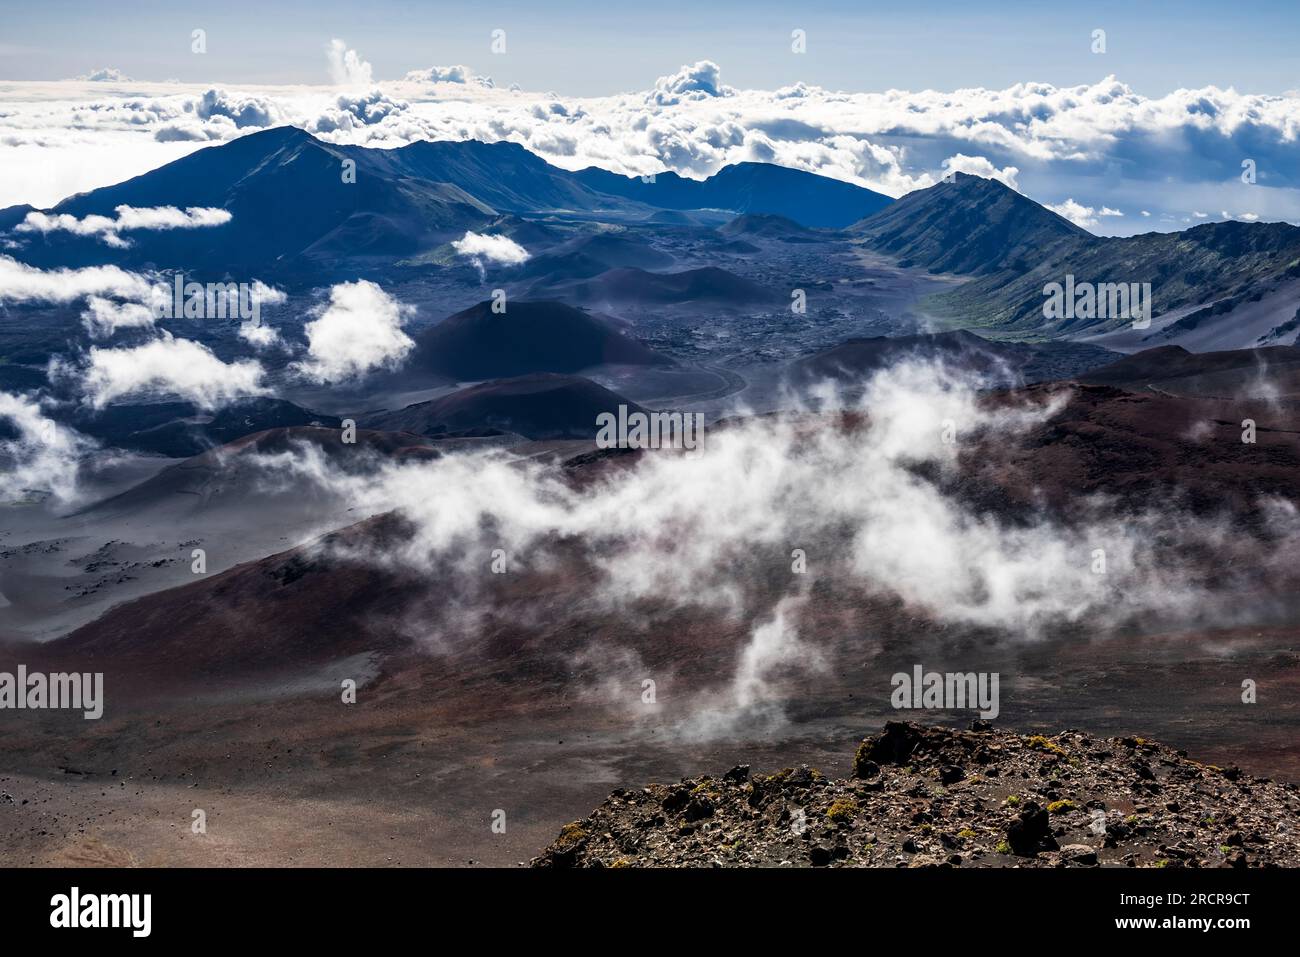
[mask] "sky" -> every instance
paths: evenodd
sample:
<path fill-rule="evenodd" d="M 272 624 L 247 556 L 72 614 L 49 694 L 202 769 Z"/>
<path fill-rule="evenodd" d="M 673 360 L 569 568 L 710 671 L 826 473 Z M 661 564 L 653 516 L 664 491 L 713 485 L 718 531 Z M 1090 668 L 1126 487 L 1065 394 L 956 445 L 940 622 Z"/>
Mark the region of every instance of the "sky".
<path fill-rule="evenodd" d="M 271 126 L 294 124 L 330 141 L 391 149 L 419 139 L 513 140 L 567 170 L 593 165 L 628 174 L 673 170 L 699 179 L 740 161 L 772 162 L 842 179 L 896 197 L 933 184 L 949 169 L 994 177 L 1098 235 L 1177 230 L 1210 220 L 1300 221 L 1300 16 L 1293 0 L 1053 3 L 855 2 L 578 3 L 300 2 L 200 4 L 0 1 L 0 208 L 23 203 L 46 209 L 73 193 L 119 182 L 190 153 Z M 802 31 L 805 52 L 795 52 L 794 31 Z"/>
<path fill-rule="evenodd" d="M 723 65 L 733 86 L 774 89 L 798 81 L 841 90 L 999 88 L 1027 80 L 1071 87 L 1115 74 L 1144 96 L 1157 96 L 1181 87 L 1221 86 L 1259 93 L 1280 93 L 1300 87 L 1300 14 L 1293 0 L 1184 0 L 1178 3 L 1131 0 L 1070 4 L 1024 0 L 985 3 L 944 0 L 900 3 L 748 0 L 713 2 L 595 3 L 570 0 L 471 3 L 314 0 L 204 4 L 136 0 L 126 5 L 87 0 L 47 0 L 38 4 L 0 1 L 0 80 L 57 80 L 111 66 L 138 80 L 279 84 L 318 83 L 322 78 L 318 49 L 336 35 L 363 50 L 382 81 L 437 63 L 464 63 L 502 83 L 578 96 L 597 96 L 632 91 L 679 64 L 709 59 Z M 192 54 L 190 36 L 196 27 L 207 31 L 207 54 Z M 794 28 L 807 34 L 807 52 L 798 56 L 789 49 Z M 506 30 L 506 53 L 490 52 L 491 32 Z M 1091 52 L 1094 29 L 1106 30 L 1106 53 Z"/>

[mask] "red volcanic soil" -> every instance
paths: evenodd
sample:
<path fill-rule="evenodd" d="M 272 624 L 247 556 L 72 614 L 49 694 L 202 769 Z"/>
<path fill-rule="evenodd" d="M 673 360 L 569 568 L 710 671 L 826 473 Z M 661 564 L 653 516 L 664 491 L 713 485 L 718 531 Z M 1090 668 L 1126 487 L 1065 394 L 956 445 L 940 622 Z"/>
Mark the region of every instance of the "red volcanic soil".
<path fill-rule="evenodd" d="M 1260 496 L 1277 496 L 1300 502 L 1300 405 L 1270 403 L 1259 400 L 1182 399 L 1164 395 L 1132 393 L 1114 387 L 1041 385 L 994 396 L 994 403 L 1050 402 L 1055 397 L 1065 398 L 1064 408 L 1014 442 L 994 450 L 979 444 L 963 457 L 962 487 L 971 491 L 1000 489 L 1021 506 L 1044 501 L 1066 512 L 1072 499 L 1093 494 L 1111 495 L 1136 508 L 1176 503 L 1200 515 L 1225 509 L 1247 520 L 1257 520 Z M 1255 443 L 1242 442 L 1244 419 L 1255 421 Z"/>
<path fill-rule="evenodd" d="M 826 670 L 777 675 L 780 709 L 750 713 L 709 737 L 697 732 L 717 715 L 755 621 L 701 608 L 600 605 L 590 595 L 602 557 L 571 541 L 551 542 L 552 561 L 494 576 L 489 555 L 459 557 L 482 574 L 396 562 L 410 531 L 397 516 L 377 516 L 300 547 L 116 607 L 96 621 L 45 647 L 0 648 L 0 667 L 104 672 L 106 709 L 98 723 L 57 712 L 8 712 L 0 802 L 0 862 L 11 863 L 297 864 L 511 864 L 533 858 L 565 822 L 583 816 L 612 790 L 748 763 L 764 769 L 806 762 L 842 778 L 856 741 L 892 717 L 890 675 L 919 663 L 932 670 L 995 670 L 1003 676 L 1000 727 L 1055 733 L 1067 727 L 1153 737 L 1207 761 L 1300 781 L 1300 617 L 1277 610 L 1261 623 L 1095 632 L 1086 621 L 1030 641 L 932 621 L 913 608 L 837 577 L 818 578 L 799 629 L 826 657 Z M 1261 492 L 1300 500 L 1295 413 L 1249 408 L 1261 424 L 1257 445 L 1240 443 L 1241 405 L 1126 393 L 1109 387 L 1045 386 L 987 399 L 993 403 L 1066 397 L 1058 414 L 1013 442 L 973 438 L 957 476 L 933 476 L 974 507 L 1013 520 L 1040 508 L 1067 522 L 1082 495 L 1111 493 L 1123 509 L 1158 504 L 1238 516 L 1244 536 L 1264 533 L 1253 498 Z M 779 549 L 741 569 L 745 606 L 766 609 L 789 587 L 789 555 Z M 639 456 L 594 454 L 564 470 L 578 484 L 634 466 Z M 194 807 L 208 811 L 208 835 L 188 830 Z M 1259 687 L 1256 705 L 1240 701 L 1246 678 Z M 508 815 L 505 835 L 490 828 L 496 809 Z M 343 681 L 357 682 L 356 704 L 343 701 Z M 654 703 L 641 696 L 647 677 L 658 686 Z M 933 720 L 966 722 L 970 716 L 934 713 Z M 1250 599 L 1229 591 L 1224 608 Z"/>
<path fill-rule="evenodd" d="M 1271 388 L 1277 395 L 1294 397 L 1300 393 L 1300 348 L 1293 346 L 1278 346 L 1205 353 L 1192 353 L 1178 346 L 1171 345 L 1145 350 L 1079 376 L 1082 381 L 1116 386 L 1136 391 L 1150 391 L 1183 396 L 1209 396 L 1232 397 L 1259 394 L 1260 388 Z"/>
<path fill-rule="evenodd" d="M 410 639 L 385 627 L 376 610 L 384 608 L 401 609 L 421 585 L 417 577 L 338 557 L 339 552 L 360 545 L 379 552 L 393 545 L 401 534 L 401 520 L 383 515 L 330 534 L 310 544 L 182 586 L 116 606 L 98 620 L 49 646 L 47 654 L 92 671 L 111 667 L 117 679 L 145 690 L 179 682 L 227 682 L 308 668 L 362 652 L 406 649 Z"/>
<path fill-rule="evenodd" d="M 1051 381 L 1078 376 L 1113 359 L 1117 354 L 1093 345 L 1060 341 L 1043 343 L 999 342 L 985 339 L 965 330 L 892 337 L 851 338 L 833 347 L 795 361 L 788 368 L 793 382 L 804 383 L 832 379 L 850 383 L 865 382 L 876 371 L 905 359 L 933 362 L 940 361 L 950 367 L 1005 383 Z"/>
<path fill-rule="evenodd" d="M 578 438 L 593 439 L 597 431 L 597 417 L 606 411 L 617 415 L 619 406 L 626 406 L 629 412 L 644 411 L 640 406 L 588 379 L 578 376 L 543 373 L 482 383 L 440 398 L 368 417 L 366 424 L 377 428 L 398 430 L 428 435 L 494 429 L 515 433 L 533 439 Z"/>
<path fill-rule="evenodd" d="M 1260 350 L 1239 350 L 1206 354 L 1193 353 L 1179 346 L 1169 345 L 1149 349 L 1127 356 L 1092 372 L 1084 377 L 1086 381 L 1116 385 L 1139 383 L 1153 379 L 1165 379 L 1223 369 L 1238 368 L 1243 365 L 1252 365 L 1258 361 L 1256 354 L 1264 355 Z M 1281 357 L 1300 352 L 1290 347 L 1279 347 L 1271 351 Z"/>
<path fill-rule="evenodd" d="M 320 451 L 331 465 L 346 470 L 365 468 L 376 459 L 411 460 L 437 457 L 441 454 L 427 437 L 407 432 L 357 429 L 353 441 L 344 442 L 344 430 L 307 426 L 272 429 L 254 433 L 169 466 L 145 481 L 119 494 L 88 507 L 83 513 L 114 512 L 150 506 L 177 495 L 196 496 L 206 499 L 219 495 L 249 495 L 260 472 L 255 461 L 257 457 L 289 452 L 308 446 Z"/>

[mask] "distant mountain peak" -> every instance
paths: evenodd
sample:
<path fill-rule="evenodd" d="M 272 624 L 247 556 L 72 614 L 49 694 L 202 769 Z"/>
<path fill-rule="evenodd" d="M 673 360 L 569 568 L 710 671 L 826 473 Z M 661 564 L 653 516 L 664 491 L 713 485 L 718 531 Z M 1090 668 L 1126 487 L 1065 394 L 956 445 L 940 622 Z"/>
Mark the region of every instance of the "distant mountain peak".
<path fill-rule="evenodd" d="M 251 143 L 277 143 L 304 142 L 309 141 L 323 144 L 324 142 L 302 128 L 291 125 L 282 125 L 252 132 L 241 137 L 238 139 Z"/>
<path fill-rule="evenodd" d="M 652 177 L 623 176 L 594 166 L 580 171 L 574 175 L 591 188 L 663 209 L 685 210 L 707 209 L 779 215 L 808 228 L 842 228 L 891 204 L 890 198 L 857 185 L 803 170 L 767 163 L 743 162 L 724 167 L 704 180 L 691 179 L 670 171 L 656 174 Z"/>
<path fill-rule="evenodd" d="M 908 194 L 885 209 L 853 225 L 850 231 L 864 238 L 871 247 L 898 257 L 903 264 L 925 267 L 933 272 L 978 275 L 1016 267 L 1022 262 L 1036 262 L 1060 247 L 1096 241 L 1096 237 L 999 181 L 959 172 L 954 178 Z"/>

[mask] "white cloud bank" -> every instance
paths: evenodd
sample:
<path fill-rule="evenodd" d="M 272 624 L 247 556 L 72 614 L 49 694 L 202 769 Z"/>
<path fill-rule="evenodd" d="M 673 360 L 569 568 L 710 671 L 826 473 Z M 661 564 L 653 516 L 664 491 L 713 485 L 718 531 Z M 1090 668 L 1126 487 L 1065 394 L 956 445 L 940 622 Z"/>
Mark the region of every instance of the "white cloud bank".
<path fill-rule="evenodd" d="M 475 74 L 467 65 L 452 65 L 450 66 L 435 66 L 421 70 L 411 71 L 405 75 L 404 80 L 408 82 L 427 84 L 447 83 L 456 84 L 465 84 L 474 83 L 487 88 L 493 88 L 495 84 L 490 77 Z"/>
<path fill-rule="evenodd" d="M 631 175 L 670 170 L 700 178 L 738 161 L 759 160 L 817 172 L 896 196 L 937 182 L 947 161 L 958 170 L 997 177 L 1041 202 L 1062 205 L 1069 198 L 1086 208 L 1142 209 L 1181 219 L 1189 209 L 1249 209 L 1264 219 L 1300 220 L 1300 92 L 1269 96 L 1208 87 L 1145 98 L 1114 77 L 1072 87 L 1023 82 L 998 90 L 840 92 L 801 83 L 773 91 L 736 89 L 725 84 L 720 66 L 706 59 L 665 74 L 641 92 L 582 98 L 500 89 L 476 79 L 470 66 L 435 67 L 382 81 L 358 52 L 335 40 L 326 52 L 333 86 L 238 88 L 135 84 L 128 94 L 88 83 L 8 84 L 0 92 L 0 144 L 15 147 L 0 193 L 0 206 L 23 201 L 46 206 L 73 191 L 117 180 L 132 153 L 137 174 L 200 145 L 280 123 L 292 123 L 336 142 L 388 147 L 426 139 L 513 141 L 570 170 L 594 165 Z M 87 144 L 116 152 L 108 169 L 83 163 Z M 1140 228 L 1133 217 L 1098 218 L 1098 227 L 1120 231 Z M 1239 179 L 1244 158 L 1257 164 L 1257 184 Z M 50 163 L 62 171 L 52 183 Z"/>
<path fill-rule="evenodd" d="M 76 77 L 78 81 L 112 83 L 129 82 L 130 78 L 117 68 L 104 67 Z"/>
<path fill-rule="evenodd" d="M 123 231 L 194 229 L 223 225 L 231 221 L 233 215 L 224 209 L 207 207 L 190 207 L 183 210 L 172 206 L 139 208 L 120 204 L 115 208 L 116 218 L 94 215 L 79 218 L 69 214 L 48 214 L 38 211 L 28 213 L 22 222 L 13 229 L 18 233 L 37 233 L 66 232 L 80 236 L 96 237 L 106 244 L 118 248 L 130 247 L 130 241 L 120 235 Z"/>
<path fill-rule="evenodd" d="M 675 73 L 657 78 L 652 91 L 647 95 L 647 99 L 658 105 L 675 105 L 685 99 L 698 101 L 718 97 L 734 95 L 735 91 L 721 83 L 721 69 L 714 61 L 703 60 L 691 65 L 684 65 Z"/>
<path fill-rule="evenodd" d="M 86 306 L 81 318 L 93 338 L 106 338 L 122 330 L 153 328 L 169 306 L 174 313 L 174 279 L 166 276 L 146 276 L 114 266 L 44 269 L 17 262 L 10 257 L 0 256 L 0 305 L 9 302 L 31 304 L 64 304 L 85 298 Z M 259 349 L 281 344 L 278 331 L 262 324 L 260 310 L 269 305 L 283 305 L 287 300 L 286 293 L 255 279 L 247 293 L 254 312 L 252 318 L 243 322 L 237 331 L 239 336 Z M 234 316 L 237 305 L 232 303 L 229 315 Z M 144 210 L 152 215 L 157 210 Z"/>
<path fill-rule="evenodd" d="M 86 297 L 113 297 L 146 302 L 152 294 L 152 286 L 143 276 L 114 266 L 102 266 L 45 270 L 18 262 L 10 257 L 0 255 L 0 303 L 70 303 Z"/>
<path fill-rule="evenodd" d="M 255 361 L 249 359 L 226 364 L 201 343 L 163 333 L 161 337 L 139 346 L 119 348 L 91 347 L 80 375 L 84 399 L 95 408 L 102 408 L 121 396 L 156 393 L 178 396 L 210 409 L 242 397 L 264 394 L 268 391 L 263 384 L 264 369 Z"/>

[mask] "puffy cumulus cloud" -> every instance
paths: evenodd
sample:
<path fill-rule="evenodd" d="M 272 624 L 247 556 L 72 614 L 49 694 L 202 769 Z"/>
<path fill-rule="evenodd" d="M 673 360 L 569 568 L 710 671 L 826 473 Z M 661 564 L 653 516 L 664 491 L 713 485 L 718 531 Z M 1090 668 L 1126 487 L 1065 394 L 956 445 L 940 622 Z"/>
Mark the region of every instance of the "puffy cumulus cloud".
<path fill-rule="evenodd" d="M 263 324 L 261 318 L 261 309 L 266 306 L 275 306 L 284 304 L 287 300 L 287 293 L 257 280 L 252 283 L 250 298 L 256 305 L 256 311 L 253 317 L 241 323 L 236 331 L 238 336 L 257 350 L 262 351 L 275 347 L 287 347 L 277 329 Z"/>
<path fill-rule="evenodd" d="M 119 235 L 122 231 L 192 229 L 219 226 L 231 221 L 232 215 L 224 209 L 205 207 L 191 207 L 184 210 L 169 206 L 140 208 L 121 205 L 115 208 L 116 218 L 92 215 L 81 218 L 67 214 L 29 213 L 13 231 L 40 233 L 67 232 L 80 236 L 95 236 L 108 245 L 120 248 L 129 246 L 130 242 Z"/>
<path fill-rule="evenodd" d="M 99 409 L 121 396 L 154 393 L 178 396 L 192 401 L 203 408 L 212 409 L 239 398 L 264 394 L 268 391 L 263 384 L 264 371 L 258 362 L 249 359 L 226 364 L 201 343 L 164 333 L 161 337 L 135 347 L 113 348 L 90 347 L 83 366 L 77 370 L 85 401 Z M 73 371 L 65 367 L 57 371 L 61 376 Z"/>
<path fill-rule="evenodd" d="M 721 83 L 721 70 L 718 64 L 708 60 L 702 60 L 690 65 L 684 65 L 675 73 L 659 77 L 646 97 L 659 105 L 674 105 L 685 99 L 705 99 L 732 95 L 735 91 Z"/>
<path fill-rule="evenodd" d="M 223 89 L 211 88 L 196 96 L 180 96 L 152 106 L 141 114 L 142 121 L 157 120 L 152 132 L 158 142 L 202 142 L 231 139 L 243 133 L 289 122 L 290 116 L 272 99 L 264 96 L 233 93 Z"/>
<path fill-rule="evenodd" d="M 408 82 L 427 84 L 447 83 L 464 85 L 472 82 L 491 89 L 496 85 L 490 77 L 475 74 L 470 67 L 463 65 L 453 65 L 449 66 L 435 66 L 421 70 L 409 71 L 403 79 Z"/>
<path fill-rule="evenodd" d="M 240 338 L 247 342 L 259 351 L 282 345 L 283 341 L 278 331 L 274 328 L 257 323 L 246 322 L 241 324 L 237 331 Z"/>
<path fill-rule="evenodd" d="M 328 303 L 319 309 L 317 318 L 307 323 L 304 329 L 308 345 L 306 358 L 295 364 L 294 369 L 302 376 L 321 383 L 354 380 L 378 368 L 395 368 L 415 345 L 402 329 L 404 319 L 414 309 L 395 300 L 373 282 L 362 280 L 331 287 Z"/>
<path fill-rule="evenodd" d="M 95 446 L 89 439 L 47 417 L 37 399 L 0 391 L 0 502 L 20 500 L 30 491 L 47 492 L 60 501 L 67 502 L 76 498 L 80 459 Z"/>
<path fill-rule="evenodd" d="M 120 238 L 116 231 L 116 222 L 113 218 L 93 215 L 79 219 L 75 216 L 66 214 L 50 215 L 40 212 L 32 212 L 27 215 L 22 223 L 13 228 L 16 233 L 35 233 L 66 232 L 81 236 L 97 236 L 108 245 L 124 247 L 130 243 Z"/>
<path fill-rule="evenodd" d="M 121 330 L 154 328 L 161 317 L 179 315 L 171 281 L 160 279 L 149 287 L 143 299 L 115 299 L 97 295 L 89 295 L 81 318 L 89 335 L 96 339 L 109 338 Z M 284 344 L 277 330 L 262 323 L 261 311 L 265 306 L 283 304 L 287 299 L 286 294 L 257 280 L 252 283 L 246 297 L 243 291 L 225 292 L 207 291 L 208 300 L 206 306 L 207 310 L 226 309 L 226 315 L 234 319 L 242 306 L 251 308 L 252 316 L 244 319 L 236 330 L 238 336 L 259 350 Z M 181 303 L 181 312 L 185 308 L 186 294 Z"/>
<path fill-rule="evenodd" d="M 166 277 L 152 274 L 148 277 L 113 266 L 104 266 L 43 270 L 0 255 L 0 303 L 35 304 L 65 304 L 84 299 L 86 306 L 80 317 L 92 338 L 105 338 L 125 329 L 149 329 L 174 306 L 174 283 Z M 254 311 L 252 320 L 246 320 L 236 332 L 255 347 L 264 348 L 280 343 L 276 330 L 261 325 L 261 308 L 286 303 L 287 294 L 256 279 L 248 291 L 248 298 Z M 168 212 L 158 216 L 155 210 L 136 210 L 147 214 L 137 221 L 127 217 L 128 222 L 154 223 L 174 219 Z M 157 350 L 143 355 L 156 356 Z M 183 353 L 187 344 L 177 347 Z"/>
<path fill-rule="evenodd" d="M 83 323 L 91 336 L 95 338 L 106 338 L 123 329 L 152 328 L 155 324 L 157 317 L 157 311 L 149 305 L 138 302 L 120 302 L 98 296 L 90 296 L 87 301 L 87 308 L 82 314 Z"/>
<path fill-rule="evenodd" d="M 229 138 L 243 132 L 298 120 L 302 100 L 273 94 L 202 86 L 187 90 L 171 84 L 134 84 L 149 94 L 135 93 L 116 96 L 112 92 L 70 84 L 28 84 L 23 87 L 32 97 L 11 113 L 4 108 L 9 97 L 0 96 L 0 135 L 7 145 L 39 144 L 49 146 L 64 142 L 79 142 L 86 134 L 119 131 L 147 133 L 158 142 L 189 139 L 199 141 Z M 322 103 L 336 94 L 321 92 L 308 97 L 313 103 Z M 87 91 L 87 95 L 78 95 L 78 89 Z M 51 99 L 50 92 L 61 98 Z"/>
<path fill-rule="evenodd" d="M 1123 213 L 1119 210 L 1104 206 L 1096 209 L 1083 205 L 1068 197 L 1063 203 L 1045 206 L 1050 210 L 1065 218 L 1084 229 L 1094 229 L 1099 226 L 1101 218 L 1118 218 L 1123 217 Z"/>
<path fill-rule="evenodd" d="M 393 99 L 380 90 L 376 89 L 365 95 L 341 94 L 334 105 L 308 124 L 308 129 L 314 133 L 328 133 L 351 130 L 368 125 L 380 123 L 392 116 L 408 109 L 410 105 L 405 101 Z"/>
<path fill-rule="evenodd" d="M 1049 204 L 1045 207 L 1084 229 L 1094 227 L 1099 223 L 1094 215 L 1094 210 L 1090 207 L 1086 207 L 1070 198 L 1059 204 Z"/>
<path fill-rule="evenodd" d="M 457 254 L 470 260 L 482 275 L 487 264 L 512 266 L 526 262 L 531 257 L 526 249 L 508 236 L 483 234 L 467 231 L 461 239 L 453 242 L 452 246 Z"/>
<path fill-rule="evenodd" d="M 405 75 L 405 80 L 412 82 L 431 83 L 448 83 L 463 84 L 468 83 L 473 76 L 473 71 L 466 65 L 453 65 L 451 66 L 436 66 L 421 70 L 411 71 Z"/>
<path fill-rule="evenodd" d="M 893 195 L 932 185 L 942 171 L 933 176 L 926 172 L 914 177 L 905 170 L 904 151 L 901 147 L 874 144 L 866 140 L 847 136 L 829 136 L 823 139 L 790 138 L 780 133 L 774 137 L 768 129 L 761 132 L 749 131 L 745 133 L 741 153 L 724 147 L 722 151 L 730 163 L 744 159 L 787 166 L 862 185 L 871 184 L 870 188 Z M 706 172 L 714 167 L 716 160 L 707 159 L 700 171 Z"/>
<path fill-rule="evenodd" d="M 182 210 L 172 206 L 156 207 L 135 207 L 121 205 L 114 208 L 117 218 L 116 226 L 117 230 L 163 230 L 203 228 L 225 224 L 231 221 L 233 215 L 225 209 L 210 207 L 189 207 Z"/>
<path fill-rule="evenodd" d="M 643 142 L 648 153 L 667 168 L 683 174 L 702 178 L 712 174 L 728 163 L 727 157 L 732 154 L 739 156 L 748 155 L 753 147 L 747 139 L 745 125 L 731 120 L 720 120 L 704 130 L 695 129 L 689 117 L 668 113 L 647 124 L 639 139 Z"/>
<path fill-rule="evenodd" d="M 18 262 L 11 257 L 0 255 L 0 303 L 50 303 L 63 304 L 94 296 L 146 302 L 151 300 L 153 286 L 144 276 L 113 266 L 102 266 L 45 270 Z"/>
<path fill-rule="evenodd" d="M 118 69 L 105 67 L 100 69 L 94 70 L 89 73 L 78 76 L 76 80 L 87 82 L 107 82 L 111 83 L 120 82 L 129 82 L 131 79 Z"/>
<path fill-rule="evenodd" d="M 161 303 L 169 294 L 167 289 L 141 275 L 112 266 L 42 270 L 0 255 L 0 304 L 7 302 L 25 304 L 65 304 L 85 298 L 87 306 L 81 317 L 89 333 L 95 337 L 106 337 L 123 328 L 151 328 L 160 314 Z"/>
<path fill-rule="evenodd" d="M 185 113 L 185 104 L 194 97 L 158 97 L 132 96 L 109 99 L 110 93 L 96 91 L 102 98 L 66 104 L 66 109 L 51 108 L 47 117 L 38 113 L 30 117 L 31 122 L 55 123 L 61 121 L 74 129 L 89 131 L 120 130 L 143 131 Z"/>
<path fill-rule="evenodd" d="M 792 85 L 780 88 L 773 92 L 773 98 L 777 100 L 792 99 L 800 99 L 824 93 L 822 89 L 815 86 L 811 86 L 800 81 Z"/>
<path fill-rule="evenodd" d="M 370 87 L 373 83 L 373 71 L 370 64 L 362 59 L 356 50 L 348 48 L 343 40 L 335 38 L 326 46 L 326 52 L 331 80 L 337 85 L 352 87 Z"/>
<path fill-rule="evenodd" d="M 193 112 L 198 119 L 205 121 L 228 120 L 238 129 L 259 128 L 275 125 L 282 121 L 284 113 L 274 101 L 266 97 L 237 94 L 220 89 L 210 89 L 194 100 L 185 102 L 182 108 L 186 112 Z"/>
<path fill-rule="evenodd" d="M 984 156 L 970 156 L 959 153 L 943 161 L 944 173 L 964 173 L 979 176 L 983 178 L 997 180 L 1012 189 L 1019 190 L 1017 179 L 1018 168 L 1009 166 L 999 169 Z"/>

